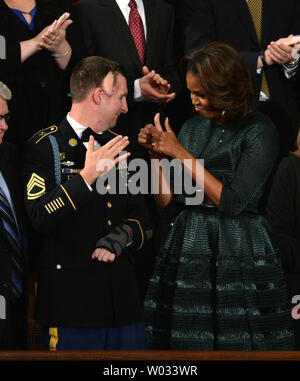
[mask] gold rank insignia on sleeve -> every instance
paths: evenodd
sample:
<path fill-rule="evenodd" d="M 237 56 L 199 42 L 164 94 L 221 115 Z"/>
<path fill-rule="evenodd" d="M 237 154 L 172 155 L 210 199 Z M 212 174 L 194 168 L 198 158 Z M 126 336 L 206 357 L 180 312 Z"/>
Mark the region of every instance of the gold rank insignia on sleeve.
<path fill-rule="evenodd" d="M 45 184 L 45 180 L 41 177 L 39 176 L 35 173 L 33 173 L 30 178 L 30 179 L 27 184 L 27 196 L 28 200 L 32 200 L 36 199 L 40 197 L 45 193 L 46 189 Z"/>
<path fill-rule="evenodd" d="M 58 210 L 64 206 L 65 206 L 65 204 L 61 198 L 61 197 L 58 198 L 44 205 L 46 210 L 50 214 Z"/>

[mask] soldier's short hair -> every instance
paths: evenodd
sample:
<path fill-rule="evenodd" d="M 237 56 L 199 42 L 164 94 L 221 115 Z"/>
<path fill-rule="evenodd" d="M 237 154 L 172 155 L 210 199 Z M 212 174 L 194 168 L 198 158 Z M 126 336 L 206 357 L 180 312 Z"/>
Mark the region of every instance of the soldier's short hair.
<path fill-rule="evenodd" d="M 122 74 L 125 78 L 125 73 L 121 65 L 111 60 L 102 57 L 96 56 L 90 56 L 80 61 L 74 68 L 71 76 L 70 85 L 70 89 L 73 102 L 80 102 L 85 99 L 89 92 L 94 89 L 101 86 L 105 77 L 111 72 L 114 76 L 114 81 L 115 83 L 117 74 Z"/>

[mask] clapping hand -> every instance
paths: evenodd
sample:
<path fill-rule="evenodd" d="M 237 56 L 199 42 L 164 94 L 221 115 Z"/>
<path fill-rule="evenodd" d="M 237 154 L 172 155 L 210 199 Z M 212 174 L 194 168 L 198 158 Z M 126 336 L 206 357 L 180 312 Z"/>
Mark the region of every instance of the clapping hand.
<path fill-rule="evenodd" d="M 98 149 L 94 150 L 94 137 L 90 136 L 88 145 L 84 167 L 80 173 L 80 174 L 87 183 L 91 185 L 96 181 L 98 177 L 110 170 L 115 164 L 119 163 L 122 159 L 126 158 L 131 154 L 128 152 L 120 156 L 119 154 L 129 143 L 128 137 L 123 137 L 120 134 Z"/>
<path fill-rule="evenodd" d="M 63 56 L 67 50 L 69 45 L 66 40 L 66 30 L 69 25 L 74 22 L 69 18 L 70 14 L 66 12 L 59 19 L 54 21 L 51 25 L 44 29 L 42 36 L 42 41 L 40 44 L 41 47 L 46 49 L 50 51 L 54 56 Z"/>
<path fill-rule="evenodd" d="M 157 113 L 154 118 L 154 125 L 157 131 L 159 131 L 162 133 L 160 135 L 152 139 L 152 147 L 153 151 L 175 158 L 179 157 L 179 152 L 183 149 L 171 127 L 168 118 L 165 118 L 164 125 L 166 131 L 163 131 L 160 121 L 160 115 L 161 114 Z"/>
<path fill-rule="evenodd" d="M 275 41 L 270 42 L 270 43 L 267 48 L 266 53 L 274 63 L 283 64 L 285 64 L 293 60 L 292 53 L 294 43 L 293 40 L 294 35 L 289 35 L 289 36 L 285 38 L 281 38 Z"/>
<path fill-rule="evenodd" d="M 147 124 L 144 128 L 141 129 L 138 138 L 138 143 L 149 151 L 153 149 L 153 147 L 152 143 L 154 143 L 154 139 L 159 137 L 161 133 L 155 126 L 151 124 Z"/>
<path fill-rule="evenodd" d="M 171 85 L 157 73 L 153 70 L 151 71 L 144 65 L 143 70 L 144 76 L 139 80 L 140 84 L 141 92 L 143 97 L 146 101 L 151 102 L 163 103 L 168 102 L 174 99 L 176 94 L 174 92 L 169 94 L 169 92 Z"/>
<path fill-rule="evenodd" d="M 185 150 L 179 142 L 169 123 L 169 119 L 167 117 L 164 122 L 165 132 L 163 129 L 160 122 L 160 115 L 161 114 L 157 113 L 154 118 L 154 125 L 149 124 L 144 127 L 140 132 L 138 140 L 140 144 L 150 151 L 151 156 L 151 151 L 161 155 L 169 156 L 175 158 L 180 157 L 180 154 Z"/>

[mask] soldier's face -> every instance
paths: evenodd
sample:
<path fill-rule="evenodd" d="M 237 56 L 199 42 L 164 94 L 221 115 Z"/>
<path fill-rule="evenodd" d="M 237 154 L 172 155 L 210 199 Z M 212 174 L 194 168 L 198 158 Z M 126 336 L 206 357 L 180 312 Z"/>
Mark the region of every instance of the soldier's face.
<path fill-rule="evenodd" d="M 115 85 L 113 82 L 114 77 L 112 73 L 109 73 L 106 77 L 103 82 L 102 88 L 101 105 L 101 123 L 105 130 L 111 128 L 115 126 L 119 117 L 121 113 L 126 113 L 128 110 L 126 98 L 127 94 L 127 86 L 126 79 L 121 74 L 117 74 Z"/>
<path fill-rule="evenodd" d="M 4 134 L 5 132 L 8 128 L 8 126 L 4 117 L 5 116 L 8 114 L 8 108 L 6 100 L 5 100 L 0 96 L 0 134 L 0 144 L 2 143 Z"/>

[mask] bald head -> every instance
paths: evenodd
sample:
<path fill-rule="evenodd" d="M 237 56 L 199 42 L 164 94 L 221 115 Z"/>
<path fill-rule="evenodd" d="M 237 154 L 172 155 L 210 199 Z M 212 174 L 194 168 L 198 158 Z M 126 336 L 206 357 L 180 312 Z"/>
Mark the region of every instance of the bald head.
<path fill-rule="evenodd" d="M 9 100 L 13 97 L 12 96 L 11 92 L 5 84 L 0 81 L 0 144 L 2 144 L 4 134 L 8 127 L 7 122 L 9 116 L 7 102 Z"/>
<path fill-rule="evenodd" d="M 0 97 L 1 97 L 6 101 L 11 100 L 12 96 L 12 94 L 8 87 L 2 82 L 0 80 Z"/>

